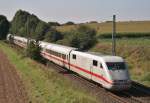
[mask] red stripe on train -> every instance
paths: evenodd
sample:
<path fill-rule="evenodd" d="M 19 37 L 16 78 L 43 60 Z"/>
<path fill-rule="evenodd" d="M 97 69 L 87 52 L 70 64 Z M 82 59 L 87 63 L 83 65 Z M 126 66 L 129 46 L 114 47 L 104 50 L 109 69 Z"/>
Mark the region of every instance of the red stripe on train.
<path fill-rule="evenodd" d="M 85 69 L 77 66 L 73 64 L 68 63 L 68 62 L 61 59 L 60 60 L 58 56 L 57 58 L 53 56 L 52 56 L 49 54 L 45 52 L 42 52 L 42 54 L 46 55 L 56 60 L 60 61 L 73 67 L 76 69 L 80 70 L 86 73 L 96 77 L 110 84 L 111 84 L 113 83 L 100 75 L 93 73 L 92 72 Z"/>

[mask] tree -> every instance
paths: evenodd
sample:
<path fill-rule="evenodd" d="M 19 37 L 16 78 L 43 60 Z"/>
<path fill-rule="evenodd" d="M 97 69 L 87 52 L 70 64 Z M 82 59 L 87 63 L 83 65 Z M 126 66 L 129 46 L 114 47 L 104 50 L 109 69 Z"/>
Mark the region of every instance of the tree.
<path fill-rule="evenodd" d="M 88 23 L 99 23 L 96 21 L 91 21 Z"/>
<path fill-rule="evenodd" d="M 43 40 L 45 35 L 49 28 L 49 26 L 44 22 L 39 22 L 37 26 L 35 32 L 35 36 L 33 37 L 37 40 Z"/>
<path fill-rule="evenodd" d="M 5 16 L 1 15 L 0 16 L 0 39 L 6 39 L 7 34 L 9 30 L 9 22 Z"/>
<path fill-rule="evenodd" d="M 72 36 L 70 36 L 69 41 L 70 46 L 73 47 L 80 48 L 80 38 L 78 34 L 76 34 L 78 33 L 74 31 L 72 34 Z"/>
<path fill-rule="evenodd" d="M 63 38 L 62 34 L 55 29 L 51 29 L 46 33 L 45 37 L 45 41 L 50 42 L 57 42 L 55 41 L 59 40 Z"/>
<path fill-rule="evenodd" d="M 75 23 L 70 21 L 64 24 L 65 25 L 74 25 Z"/>
<path fill-rule="evenodd" d="M 70 45 L 71 46 L 76 47 L 82 50 L 84 50 L 88 49 L 94 45 L 97 41 L 96 36 L 96 31 L 95 30 L 83 25 L 79 26 L 76 30 L 70 32 L 70 34 L 73 36 L 69 36 L 68 40 Z"/>
<path fill-rule="evenodd" d="M 10 33 L 21 36 L 33 38 L 41 40 L 44 39 L 44 36 L 47 31 L 49 27 L 48 24 L 39 19 L 38 17 L 33 14 L 28 13 L 27 11 L 19 10 L 18 10 L 15 15 L 11 23 L 11 26 Z"/>
<path fill-rule="evenodd" d="M 26 36 L 26 27 L 28 18 L 30 15 L 28 12 L 20 10 L 18 10 L 15 15 L 12 21 L 11 22 L 11 27 L 10 32 L 13 34 L 24 36 Z"/>
<path fill-rule="evenodd" d="M 57 22 L 48 22 L 48 24 L 50 27 L 53 26 L 59 26 L 61 25 Z"/>
<path fill-rule="evenodd" d="M 39 23 L 40 22 L 41 22 L 36 16 L 32 14 L 33 15 L 28 16 L 28 18 L 26 22 L 26 27 L 24 28 L 28 29 L 28 31 L 30 35 L 30 37 L 32 37 L 37 34 L 35 33 L 36 29 L 36 28 Z"/>

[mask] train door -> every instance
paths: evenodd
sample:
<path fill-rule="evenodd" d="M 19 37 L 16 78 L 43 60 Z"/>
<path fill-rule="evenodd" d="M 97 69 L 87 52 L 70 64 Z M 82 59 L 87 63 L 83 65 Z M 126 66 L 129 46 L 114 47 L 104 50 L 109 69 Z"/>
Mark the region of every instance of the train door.
<path fill-rule="evenodd" d="M 93 70 L 93 66 L 91 62 L 90 66 L 90 70 L 91 74 L 90 78 L 92 81 L 93 75 L 92 77 Z"/>
<path fill-rule="evenodd" d="M 104 77 L 103 71 L 104 73 L 101 63 L 97 60 L 93 60 L 92 63 L 91 67 L 92 77 L 91 77 L 93 81 L 95 81 L 101 84 L 103 81 L 103 75 Z"/>
<path fill-rule="evenodd" d="M 62 66 L 65 67 L 65 60 L 63 59 L 65 59 L 62 54 Z"/>
<path fill-rule="evenodd" d="M 98 66 L 99 70 L 99 73 L 102 78 L 104 78 L 105 74 L 104 76 L 104 71 L 105 73 L 103 66 L 101 62 L 99 62 L 99 68 Z"/>
<path fill-rule="evenodd" d="M 91 70 L 92 74 L 91 72 L 91 78 L 93 81 L 97 81 L 97 77 L 93 74 L 97 74 L 98 68 L 98 61 L 96 60 L 92 60 L 91 67 L 90 66 Z"/>
<path fill-rule="evenodd" d="M 62 62 L 61 66 L 62 65 L 64 67 L 66 67 L 65 61 L 67 60 L 67 55 L 63 54 L 61 54 Z"/>
<path fill-rule="evenodd" d="M 101 78 L 101 82 L 102 86 L 103 86 L 107 85 L 107 81 L 106 83 L 107 77 L 106 72 L 107 72 L 105 68 L 102 63 L 101 61 L 99 64 L 99 69 L 100 73 L 99 71 Z"/>
<path fill-rule="evenodd" d="M 69 69 L 69 55 L 67 53 L 66 58 L 65 64 L 67 69 Z"/>

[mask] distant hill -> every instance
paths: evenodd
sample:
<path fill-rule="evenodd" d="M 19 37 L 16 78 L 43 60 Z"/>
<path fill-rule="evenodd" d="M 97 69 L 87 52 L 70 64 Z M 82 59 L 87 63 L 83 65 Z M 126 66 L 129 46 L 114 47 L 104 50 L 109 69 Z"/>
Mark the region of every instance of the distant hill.
<path fill-rule="evenodd" d="M 133 33 L 131 32 L 138 33 L 149 33 L 150 31 L 150 21 L 128 21 L 124 22 L 117 22 L 117 32 L 122 33 Z M 78 24 L 81 25 L 86 25 L 90 27 L 95 29 L 98 33 L 98 34 L 101 33 L 111 33 L 112 31 L 112 22 L 104 22 L 102 23 L 92 23 Z M 62 26 L 58 26 L 57 29 L 58 30 L 62 32 L 64 32 L 68 31 L 77 27 L 79 25 L 64 25 Z"/>

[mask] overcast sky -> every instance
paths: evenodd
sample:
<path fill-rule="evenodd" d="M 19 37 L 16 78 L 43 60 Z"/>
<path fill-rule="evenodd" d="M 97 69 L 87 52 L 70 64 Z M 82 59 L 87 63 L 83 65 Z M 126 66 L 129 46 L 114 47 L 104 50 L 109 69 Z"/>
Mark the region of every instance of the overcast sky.
<path fill-rule="evenodd" d="M 94 21 L 98 21 L 111 20 L 113 14 L 116 14 L 117 16 L 117 20 L 119 21 L 132 20 L 150 20 L 150 0 L 0 0 L 0 14 L 6 15 L 8 19 L 11 20 L 17 10 L 21 9 L 27 11 L 36 15 L 41 19 L 47 22 L 50 21 L 56 21 L 62 23 L 69 21 L 73 21 L 77 23 L 80 22 Z"/>

